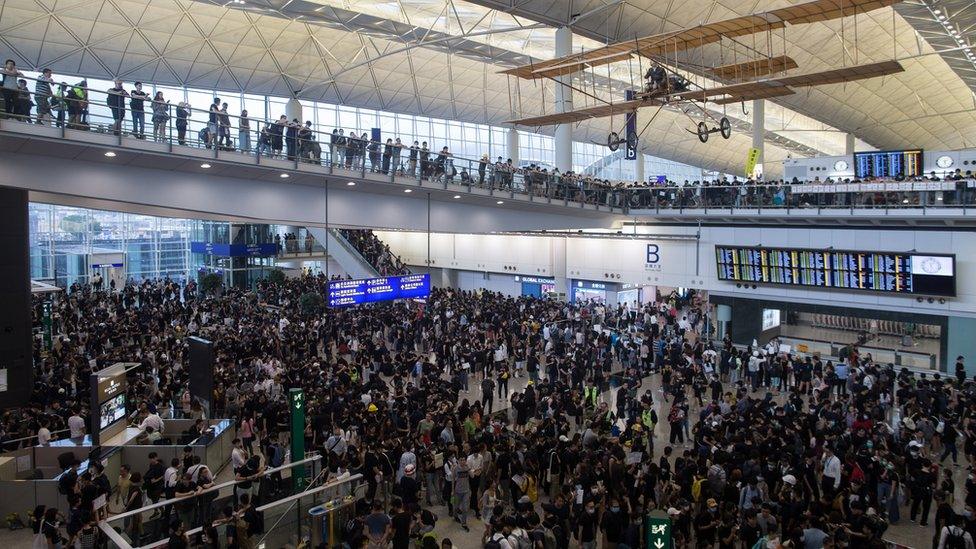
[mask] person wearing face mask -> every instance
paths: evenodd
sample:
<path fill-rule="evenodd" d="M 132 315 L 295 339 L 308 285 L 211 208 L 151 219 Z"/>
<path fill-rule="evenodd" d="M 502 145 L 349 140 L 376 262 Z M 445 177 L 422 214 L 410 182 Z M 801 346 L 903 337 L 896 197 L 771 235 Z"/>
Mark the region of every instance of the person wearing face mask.
<path fill-rule="evenodd" d="M 616 549 L 617 545 L 622 541 L 628 525 L 629 520 L 628 513 L 621 506 L 620 500 L 613 498 L 610 502 L 610 507 L 603 515 L 600 525 L 605 537 L 605 542 L 603 546 L 608 549 Z"/>
<path fill-rule="evenodd" d="M 714 545 L 716 531 L 721 522 L 718 510 L 718 505 L 715 499 L 709 498 L 704 509 L 699 512 L 695 519 L 694 525 L 696 533 L 697 548 L 708 548 Z"/>
<path fill-rule="evenodd" d="M 597 509 L 595 501 L 590 500 L 584 507 L 584 512 L 578 517 L 574 537 L 579 541 L 581 549 L 596 549 L 597 545 L 596 537 L 599 521 L 597 513 Z"/>

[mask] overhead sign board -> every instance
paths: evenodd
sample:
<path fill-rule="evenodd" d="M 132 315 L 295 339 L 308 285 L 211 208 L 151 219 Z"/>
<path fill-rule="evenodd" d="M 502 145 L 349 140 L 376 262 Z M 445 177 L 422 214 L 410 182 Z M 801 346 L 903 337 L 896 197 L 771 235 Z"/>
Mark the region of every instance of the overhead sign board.
<path fill-rule="evenodd" d="M 328 285 L 327 296 L 329 306 L 338 307 L 387 301 L 398 299 L 424 298 L 429 296 L 431 287 L 429 274 L 414 274 L 409 275 L 364 279 L 331 281 Z"/>

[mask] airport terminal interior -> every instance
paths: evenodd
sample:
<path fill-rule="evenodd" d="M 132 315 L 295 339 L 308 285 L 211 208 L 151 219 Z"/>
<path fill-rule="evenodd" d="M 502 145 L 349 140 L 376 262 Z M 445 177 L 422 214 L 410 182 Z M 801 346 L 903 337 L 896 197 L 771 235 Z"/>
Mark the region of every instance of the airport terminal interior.
<path fill-rule="evenodd" d="M 964 0 L 0 0 L 0 445 L 0 544 L 6 548 L 451 549 L 976 549 L 976 44 L 976 7 Z"/>

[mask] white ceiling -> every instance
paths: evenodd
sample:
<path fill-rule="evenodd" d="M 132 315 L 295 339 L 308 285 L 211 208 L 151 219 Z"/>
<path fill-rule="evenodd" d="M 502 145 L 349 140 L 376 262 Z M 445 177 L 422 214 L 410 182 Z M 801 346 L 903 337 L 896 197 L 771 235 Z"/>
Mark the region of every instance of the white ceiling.
<path fill-rule="evenodd" d="M 624 39 L 778 7 L 786 2 L 639 0 L 615 3 L 602 0 L 520 0 L 515 6 L 508 0 L 388 0 L 377 2 L 342 0 L 247 0 L 243 5 L 223 0 L 1 0 L 0 5 L 0 46 L 27 68 L 53 67 L 57 73 L 109 78 L 114 76 L 163 84 L 284 96 L 297 91 L 302 98 L 495 125 L 512 118 L 513 110 L 524 116 L 552 111 L 552 85 L 522 81 L 516 94 L 515 82 L 495 72 L 501 67 L 551 56 L 554 28 L 575 14 L 589 14 L 576 23 L 575 47 L 593 47 L 601 39 Z M 792 153 L 843 153 L 844 131 L 853 131 L 869 145 L 884 148 L 915 147 L 949 149 L 973 146 L 962 130 L 976 122 L 970 89 L 939 55 L 904 60 L 905 74 L 865 82 L 814 88 L 766 105 L 767 165 Z M 852 19 L 787 28 L 785 50 L 806 72 L 933 51 L 900 14 L 886 9 L 857 17 L 857 41 L 855 46 Z M 738 124 L 731 141 L 714 138 L 705 146 L 686 130 L 695 124 L 679 112 L 641 110 L 639 128 L 654 116 L 640 143 L 646 153 L 725 172 L 740 173 L 751 139 L 746 135 L 751 117 L 731 105 L 727 112 Z M 619 130 L 623 120 L 603 120 L 577 126 L 574 136 L 579 141 L 604 142 L 608 129 Z M 701 61 L 717 63 L 718 48 L 705 48 Z M 619 67 L 610 77 L 625 81 L 628 68 Z M 783 50 L 785 38 L 774 36 L 772 50 Z M 577 93 L 577 107 L 585 102 Z"/>

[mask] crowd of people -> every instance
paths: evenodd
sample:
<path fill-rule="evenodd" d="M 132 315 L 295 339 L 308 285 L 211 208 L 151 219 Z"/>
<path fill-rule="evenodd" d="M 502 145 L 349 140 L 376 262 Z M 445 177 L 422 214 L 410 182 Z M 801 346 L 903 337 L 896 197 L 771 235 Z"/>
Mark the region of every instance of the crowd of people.
<path fill-rule="evenodd" d="M 119 360 L 143 362 L 128 389 L 133 423 L 192 412 L 187 402 L 186 335 L 202 335 L 216 343 L 214 414 L 239 421 L 232 462 L 237 478 L 259 478 L 264 467 L 278 463 L 288 432 L 286 389 L 303 387 L 309 410 L 305 446 L 324 455 L 329 478 L 362 472 L 366 493 L 341 533 L 348 547 L 438 546 L 436 520 L 456 520 L 461 529 L 478 531 L 486 548 L 642 547 L 644 514 L 659 509 L 671 517 L 675 547 L 881 547 L 886 526 L 908 519 L 925 527 L 936 548 L 968 546 L 976 530 L 976 473 L 966 476 L 965 499 L 956 500 L 955 471 L 976 453 L 972 420 L 976 391 L 960 359 L 955 377 L 919 375 L 878 363 L 852 345 L 842 362 L 784 353 L 775 345 L 740 347 L 726 340 L 713 346 L 707 304 L 698 296 L 661 296 L 656 303 L 607 305 L 436 289 L 425 303 L 401 302 L 312 313 L 297 305 L 305 294 L 324 291 L 325 278 L 308 276 L 279 283 L 261 282 L 252 292 L 233 288 L 217 296 L 200 296 L 195 285 L 153 280 L 128 284 L 114 292 L 77 285 L 55 299 L 53 351 L 35 356 L 39 375 L 30 407 L 5 412 L 4 425 L 8 435 L 72 425 L 72 417 L 87 418 L 85 379 L 91 370 Z M 169 518 L 170 535 L 179 540 L 189 528 L 206 524 L 206 536 L 242 540 L 258 535 L 251 507 L 263 492 L 223 509 L 179 508 Z M 188 494 L 212 479 L 186 472 L 194 464 L 151 464 L 129 467 L 122 500 L 142 489 L 154 500 L 169 494 Z M 69 493 L 77 493 L 78 511 L 59 525 L 69 536 L 91 531 L 84 508 L 98 490 L 120 490 L 93 469 L 84 473 Z M 59 520 L 41 509 L 37 523 L 41 535 Z M 127 536 L 142 536 L 139 521 L 126 521 Z M 159 490 L 158 478 L 175 478 L 174 491 Z"/>
<path fill-rule="evenodd" d="M 147 113 L 152 124 L 152 139 L 163 142 L 174 138 L 179 145 L 196 144 L 202 146 L 374 172 L 523 192 L 556 200 L 567 200 L 630 209 L 725 207 L 913 207 L 976 203 L 972 172 L 957 169 L 942 179 L 934 173 L 913 179 L 921 181 L 955 180 L 957 188 L 943 193 L 909 191 L 851 191 L 843 193 L 803 193 L 802 181 L 724 178 L 680 181 L 616 181 L 590 174 L 555 169 L 531 163 L 521 166 L 499 156 L 492 162 L 487 154 L 478 159 L 457 159 L 447 146 L 438 149 L 424 141 L 403 142 L 399 136 L 383 140 L 366 132 L 336 128 L 329 133 L 317 131 L 310 122 L 282 115 L 272 122 L 252 119 L 246 109 L 237 114 L 228 113 L 228 104 L 216 96 L 207 110 L 207 123 L 193 139 L 188 134 L 193 110 L 187 102 L 179 102 L 174 108 L 160 91 L 150 96 L 137 81 L 129 89 L 118 79 L 107 92 L 89 90 L 85 79 L 74 85 L 55 82 L 51 69 L 44 69 L 34 85 L 34 92 L 13 61 L 8 59 L 2 71 L 5 114 L 38 123 L 89 129 L 89 103 L 104 101 L 112 115 L 103 126 L 144 139 Z M 863 182 L 856 178 L 824 182 L 842 184 Z M 914 178 L 893 178 L 898 181 Z"/>
<path fill-rule="evenodd" d="M 381 276 L 392 276 L 410 274 L 409 270 L 403 263 L 400 258 L 391 251 L 388 245 L 381 240 L 370 229 L 339 229 L 340 233 L 362 256 Z"/>

